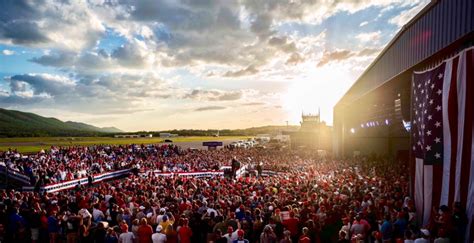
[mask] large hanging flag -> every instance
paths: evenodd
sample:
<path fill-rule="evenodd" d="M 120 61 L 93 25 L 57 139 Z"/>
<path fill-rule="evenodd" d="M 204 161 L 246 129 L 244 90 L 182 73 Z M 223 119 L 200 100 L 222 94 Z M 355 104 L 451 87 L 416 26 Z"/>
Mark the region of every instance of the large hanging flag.
<path fill-rule="evenodd" d="M 455 202 L 460 202 L 465 207 L 469 220 L 469 231 L 474 213 L 474 145 L 473 141 L 474 85 L 474 49 L 470 48 L 451 58 L 434 68 L 427 71 L 414 73 L 412 82 L 411 123 L 411 131 L 412 161 L 415 161 L 414 184 L 414 197 L 419 221 L 425 226 L 429 223 L 433 207 L 444 205 L 450 206 Z"/>

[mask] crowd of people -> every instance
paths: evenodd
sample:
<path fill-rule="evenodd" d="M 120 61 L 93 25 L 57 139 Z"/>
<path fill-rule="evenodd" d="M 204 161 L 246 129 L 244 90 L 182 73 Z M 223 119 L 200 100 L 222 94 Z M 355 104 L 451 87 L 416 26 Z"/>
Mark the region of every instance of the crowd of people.
<path fill-rule="evenodd" d="M 467 218 L 459 204 L 441 207 L 435 212 L 429 225 L 417 225 L 417 213 L 409 194 L 408 169 L 401 163 L 379 158 L 360 158 L 341 160 L 320 157 L 316 152 L 302 151 L 250 149 L 222 149 L 213 151 L 195 150 L 184 150 L 174 146 L 131 146 L 76 148 L 54 150 L 33 156 L 33 160 L 53 162 L 54 166 L 76 173 L 76 169 L 89 169 L 95 163 L 105 170 L 126 166 L 139 166 L 141 170 L 180 171 L 212 170 L 236 160 L 244 164 L 257 164 L 277 173 L 271 176 L 253 176 L 231 177 L 217 176 L 201 178 L 172 176 L 163 177 L 150 173 L 142 173 L 118 180 L 98 183 L 94 186 L 86 189 L 80 184 L 75 189 L 53 193 L 21 192 L 12 190 L 0 192 L 0 242 L 107 242 L 134 243 L 179 242 L 261 242 L 417 242 L 461 242 Z M 11 153 L 0 156 L 19 168 L 32 164 L 31 160 L 14 160 Z M 33 170 L 40 170 L 42 163 L 37 163 Z"/>
<path fill-rule="evenodd" d="M 0 164 L 6 166 L 11 171 L 18 172 L 27 176 L 30 178 L 31 185 L 41 186 L 86 177 L 90 175 L 113 171 L 126 168 L 136 168 L 143 171 L 176 172 L 191 172 L 196 171 L 219 170 L 221 165 L 228 161 L 228 154 L 217 151 L 191 150 L 185 150 L 171 144 L 164 145 L 145 145 L 93 146 L 85 147 L 81 146 L 63 147 L 53 147 L 47 152 L 42 150 L 36 154 L 30 155 L 24 155 L 15 150 L 10 149 L 4 152 L 0 152 Z"/>

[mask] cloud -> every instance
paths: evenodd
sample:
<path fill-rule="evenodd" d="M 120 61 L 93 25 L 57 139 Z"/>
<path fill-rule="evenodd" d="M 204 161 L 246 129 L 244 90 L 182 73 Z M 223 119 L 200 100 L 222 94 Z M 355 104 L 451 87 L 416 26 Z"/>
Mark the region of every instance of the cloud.
<path fill-rule="evenodd" d="M 17 102 L 18 104 L 27 105 L 38 107 L 45 106 L 50 106 L 58 108 L 62 107 L 68 110 L 96 114 L 108 114 L 117 113 L 117 110 L 137 109 L 139 110 L 155 108 L 149 105 L 152 101 L 162 99 L 167 99 L 178 96 L 181 91 L 172 86 L 166 81 L 161 79 L 156 75 L 151 73 L 137 74 L 106 74 L 98 76 L 94 75 L 77 75 L 68 77 L 64 76 L 41 73 L 39 74 L 29 74 L 15 75 L 4 79 L 9 84 L 10 92 L 2 93 L 2 100 L 10 104 Z"/>
<path fill-rule="evenodd" d="M 153 69 L 155 66 L 155 53 L 151 52 L 149 47 L 142 41 L 135 39 L 133 39 L 114 49 L 109 53 L 103 49 L 98 49 L 90 51 L 80 52 L 74 52 L 62 50 L 58 50 L 51 52 L 39 57 L 35 57 L 29 60 L 30 61 L 45 66 L 50 66 L 77 73 L 93 73 L 100 74 L 104 72 L 121 72 L 133 70 Z"/>
<path fill-rule="evenodd" d="M 354 55 L 354 53 L 348 50 L 335 50 L 337 51 L 329 52 L 324 52 L 322 57 L 318 63 L 317 66 L 320 67 L 325 65 L 331 62 L 335 62 L 348 59 L 349 58 Z"/>
<path fill-rule="evenodd" d="M 225 91 L 219 90 L 213 89 L 215 90 L 209 90 L 195 89 L 190 92 L 186 94 L 185 94 L 183 98 L 185 98 L 203 101 L 205 100 L 208 101 L 229 101 L 238 100 L 242 98 L 243 96 L 243 92 L 241 91 Z"/>
<path fill-rule="evenodd" d="M 86 2 L 78 1 L 51 1 L 37 2 L 24 0 L 2 1 L 2 11 L 0 15 L 0 42 L 34 47 L 49 47 L 76 50 L 88 47 L 93 47 L 96 43 L 104 34 L 105 28 L 100 19 L 89 7 Z"/>
<path fill-rule="evenodd" d="M 319 67 L 320 67 L 332 62 L 340 62 L 349 59 L 353 57 L 359 57 L 372 56 L 377 54 L 380 53 L 381 49 L 375 48 L 365 48 L 357 52 L 356 51 L 344 50 L 337 50 L 332 52 L 324 51 L 323 55 L 317 65 Z"/>
<path fill-rule="evenodd" d="M 25 92 L 28 85 L 35 96 L 45 94 L 52 96 L 59 95 L 69 91 L 75 86 L 75 82 L 65 77 L 57 75 L 43 74 L 25 74 L 23 75 L 15 75 L 9 78 L 11 88 L 13 92 Z"/>
<path fill-rule="evenodd" d="M 370 22 L 366 21 L 364 21 L 360 23 L 359 27 L 362 27 L 368 24 Z"/>
<path fill-rule="evenodd" d="M 69 71 L 88 73 L 112 72 L 116 69 L 148 69 L 173 68 L 186 66 L 213 65 L 225 66 L 226 70 L 238 70 L 226 72 L 223 76 L 233 78 L 260 73 L 261 67 L 272 63 L 282 56 L 282 52 L 291 54 L 286 64 L 296 64 L 302 61 L 295 52 L 299 52 L 300 56 L 305 56 L 298 46 L 298 41 L 278 32 L 278 26 L 286 22 L 311 21 L 317 23 L 341 11 L 352 13 L 374 6 L 386 7 L 402 1 L 398 0 L 372 0 L 352 1 L 346 0 L 334 2 L 304 0 L 295 2 L 266 0 L 258 1 L 217 1 L 213 0 L 197 1 L 184 0 L 180 1 L 154 0 L 132 1 L 106 1 L 72 2 L 49 1 L 37 6 L 26 0 L 7 1 L 4 12 L 0 16 L 0 42 L 18 44 L 27 46 L 53 48 L 52 54 L 34 58 L 30 60 L 41 65 L 65 68 Z M 99 47 L 108 33 L 113 33 L 125 39 L 125 44 L 106 51 L 103 56 Z M 25 23 L 31 30 L 17 28 L 18 34 L 9 29 L 13 23 Z"/>
<path fill-rule="evenodd" d="M 252 75 L 258 73 L 258 69 L 254 68 L 256 67 L 252 65 L 243 69 L 235 71 L 229 71 L 227 72 L 222 76 L 227 77 L 238 77 Z"/>
<path fill-rule="evenodd" d="M 111 57 L 117 60 L 118 64 L 125 67 L 136 67 L 140 68 L 147 65 L 147 59 L 149 51 L 145 43 L 141 41 L 135 40 L 131 42 L 121 46 L 112 52 Z M 153 62 L 153 60 L 150 61 Z"/>
<path fill-rule="evenodd" d="M 244 106 L 259 106 L 267 104 L 263 102 L 251 102 L 242 104 Z"/>
<path fill-rule="evenodd" d="M 287 59 L 286 64 L 292 65 L 296 65 L 297 64 L 305 61 L 304 56 L 303 58 L 300 54 L 296 53 L 294 53 L 290 56 L 291 57 Z"/>
<path fill-rule="evenodd" d="M 29 60 L 29 61 L 42 65 L 46 66 L 59 67 L 68 67 L 74 65 L 76 57 L 74 53 L 68 52 L 59 52 L 53 54 L 49 53 L 49 54 L 38 57 L 35 57 Z"/>
<path fill-rule="evenodd" d="M 422 0 L 418 2 L 412 2 L 410 8 L 402 12 L 398 15 L 392 18 L 388 21 L 391 24 L 393 24 L 399 27 L 401 27 L 407 23 L 427 5 L 430 1 L 431 0 Z"/>
<path fill-rule="evenodd" d="M 380 53 L 381 49 L 377 48 L 365 48 L 358 52 L 360 53 L 356 54 L 359 56 L 370 56 Z"/>
<path fill-rule="evenodd" d="M 198 112 L 202 111 L 217 110 L 221 110 L 226 109 L 226 107 L 220 106 L 207 106 L 203 107 L 200 107 L 195 109 L 194 111 L 200 111 Z"/>
<path fill-rule="evenodd" d="M 5 48 L 2 52 L 2 54 L 7 56 L 12 55 L 16 54 L 15 53 L 15 51 L 6 49 Z"/>
<path fill-rule="evenodd" d="M 355 36 L 355 38 L 362 42 L 366 43 L 369 42 L 377 43 L 380 40 L 381 36 L 381 31 L 377 31 L 375 32 L 361 33 Z"/>

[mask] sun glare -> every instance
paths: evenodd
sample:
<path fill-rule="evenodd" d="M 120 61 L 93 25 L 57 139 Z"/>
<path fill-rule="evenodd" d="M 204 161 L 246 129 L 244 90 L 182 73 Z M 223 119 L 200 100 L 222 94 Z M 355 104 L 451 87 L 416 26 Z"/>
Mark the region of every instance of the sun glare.
<path fill-rule="evenodd" d="M 301 120 L 301 112 L 317 114 L 319 107 L 321 110 L 322 120 L 332 124 L 332 108 L 337 102 L 344 92 L 348 88 L 355 77 L 351 77 L 348 71 L 340 71 L 343 70 L 348 70 L 338 65 L 332 65 L 328 67 L 318 68 L 308 72 L 308 75 L 294 81 L 282 98 L 283 107 L 287 112 L 289 122 L 295 124 Z"/>

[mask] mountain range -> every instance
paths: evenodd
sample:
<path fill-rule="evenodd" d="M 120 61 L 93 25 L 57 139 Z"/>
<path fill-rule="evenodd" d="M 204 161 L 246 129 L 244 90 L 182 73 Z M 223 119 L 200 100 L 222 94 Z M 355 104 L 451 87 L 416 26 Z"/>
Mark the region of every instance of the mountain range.
<path fill-rule="evenodd" d="M 84 123 L 71 121 L 64 122 L 58 119 L 45 117 L 32 113 L 4 109 L 0 107 L 0 137 L 10 137 L 33 136 L 96 136 L 108 133 L 122 133 L 123 131 L 114 127 L 98 127 Z"/>

